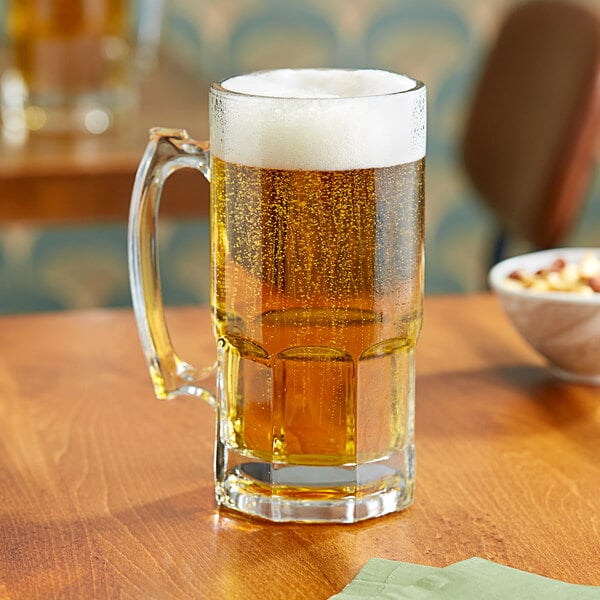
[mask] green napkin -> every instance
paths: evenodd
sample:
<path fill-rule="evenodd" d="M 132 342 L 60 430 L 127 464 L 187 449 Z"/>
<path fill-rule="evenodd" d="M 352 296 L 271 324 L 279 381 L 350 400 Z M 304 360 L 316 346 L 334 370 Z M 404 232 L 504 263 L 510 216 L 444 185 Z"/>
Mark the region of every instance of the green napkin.
<path fill-rule="evenodd" d="M 348 585 L 338 594 L 332 596 L 330 600 L 466 600 L 473 598 L 480 600 L 518 600 L 522 599 L 565 600 L 600 600 L 600 587 L 570 584 L 501 565 L 476 557 L 440 568 L 380 559 L 371 559 Z"/>

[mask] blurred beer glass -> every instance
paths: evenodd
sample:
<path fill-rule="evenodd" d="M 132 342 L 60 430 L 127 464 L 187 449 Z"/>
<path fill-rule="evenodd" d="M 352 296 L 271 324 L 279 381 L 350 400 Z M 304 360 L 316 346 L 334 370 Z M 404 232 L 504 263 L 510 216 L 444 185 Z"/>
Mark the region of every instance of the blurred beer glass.
<path fill-rule="evenodd" d="M 164 0 L 8 0 L 6 25 L 13 65 L 2 74 L 1 101 L 4 135 L 25 138 L 29 132 L 60 134 L 77 133 L 101 134 L 119 123 L 138 103 L 138 82 L 153 64 L 160 36 Z"/>

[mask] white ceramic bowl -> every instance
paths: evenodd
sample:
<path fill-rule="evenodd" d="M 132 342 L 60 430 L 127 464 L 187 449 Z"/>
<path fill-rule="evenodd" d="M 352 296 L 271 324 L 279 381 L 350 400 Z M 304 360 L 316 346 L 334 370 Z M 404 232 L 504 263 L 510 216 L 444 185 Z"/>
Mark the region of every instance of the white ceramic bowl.
<path fill-rule="evenodd" d="M 600 385 L 600 293 L 585 295 L 569 292 L 548 291 L 542 292 L 513 286 L 507 279 L 509 274 L 521 268 L 534 273 L 539 269 L 548 268 L 555 259 L 561 258 L 570 263 L 578 264 L 585 253 L 591 251 L 600 258 L 600 249 L 576 248 L 560 248 L 521 255 L 500 262 L 489 271 L 489 283 L 498 296 L 501 304 L 513 324 L 527 342 L 548 361 L 551 371 L 560 378 L 579 383 Z"/>

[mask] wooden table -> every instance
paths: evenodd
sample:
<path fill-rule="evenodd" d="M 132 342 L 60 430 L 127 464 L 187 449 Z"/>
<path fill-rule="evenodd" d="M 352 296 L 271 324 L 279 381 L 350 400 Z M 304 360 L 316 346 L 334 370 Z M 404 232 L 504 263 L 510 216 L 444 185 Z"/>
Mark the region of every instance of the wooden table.
<path fill-rule="evenodd" d="M 600 389 L 556 382 L 508 324 L 492 296 L 428 297 L 425 324 L 419 346 L 417 392 L 417 493 L 415 503 L 405 512 L 354 525 L 279 525 L 249 520 L 215 508 L 212 478 L 213 413 L 209 406 L 191 398 L 164 403 L 154 399 L 130 311 L 100 311 L 0 317 L 0 600 L 68 598 L 324 599 L 341 590 L 371 556 L 440 566 L 476 555 L 504 564 L 575 583 L 600 585 Z M 213 355 L 206 310 L 173 309 L 169 316 L 175 344 L 185 358 L 196 363 Z"/>
<path fill-rule="evenodd" d="M 83 224 L 101 222 L 126 222 L 135 173 L 147 143 L 149 129 L 154 126 L 186 128 L 192 136 L 200 140 L 208 140 L 208 83 L 185 73 L 166 57 L 160 57 L 157 66 L 141 85 L 139 106 L 117 127 L 102 135 L 51 136 L 33 133 L 24 144 L 12 144 L 0 135 L 0 222 L 28 222 L 48 224 Z M 184 169 L 171 177 L 165 187 L 165 198 L 161 205 L 163 213 L 174 218 L 206 217 L 208 210 L 208 184 L 199 173 Z M 7 62 L 6 53 L 0 46 L 0 73 Z"/>

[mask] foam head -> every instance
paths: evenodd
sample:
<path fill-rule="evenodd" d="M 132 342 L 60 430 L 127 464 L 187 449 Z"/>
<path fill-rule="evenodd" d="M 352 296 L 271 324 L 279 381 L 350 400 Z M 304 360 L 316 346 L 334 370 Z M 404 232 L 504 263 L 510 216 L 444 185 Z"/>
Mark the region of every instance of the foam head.
<path fill-rule="evenodd" d="M 339 170 L 390 166 L 415 161 L 425 156 L 425 86 L 404 75 L 377 70 L 306 69 L 283 69 L 233 77 L 211 88 L 211 152 L 228 162 L 268 168 L 328 170 Z"/>

